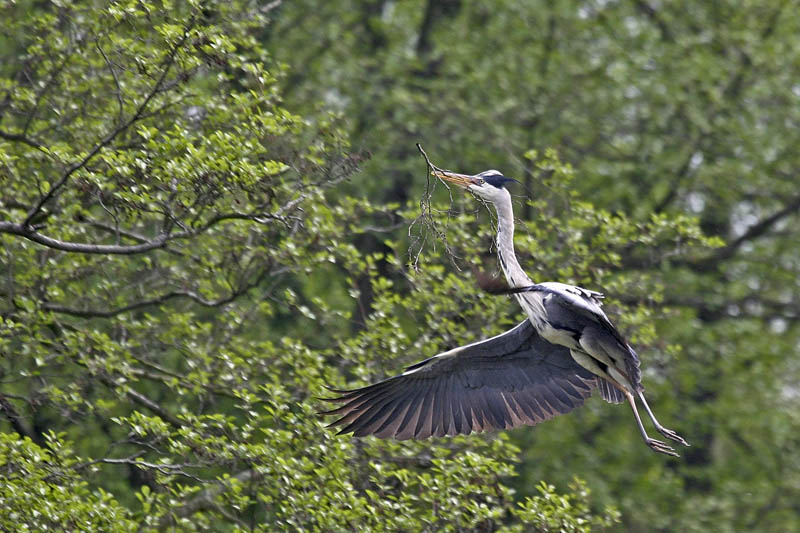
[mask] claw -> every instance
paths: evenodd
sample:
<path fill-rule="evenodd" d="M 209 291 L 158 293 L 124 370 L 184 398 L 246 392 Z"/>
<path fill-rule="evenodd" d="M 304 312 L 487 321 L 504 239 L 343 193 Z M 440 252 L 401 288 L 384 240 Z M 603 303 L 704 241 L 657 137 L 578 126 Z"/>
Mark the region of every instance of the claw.
<path fill-rule="evenodd" d="M 674 450 L 672 447 L 661 441 L 655 439 L 649 438 L 646 441 L 647 445 L 656 452 L 676 457 L 681 457 Z"/>
<path fill-rule="evenodd" d="M 674 431 L 663 427 L 657 427 L 658 431 L 667 438 L 677 442 L 687 447 L 691 446 L 689 443 Z"/>

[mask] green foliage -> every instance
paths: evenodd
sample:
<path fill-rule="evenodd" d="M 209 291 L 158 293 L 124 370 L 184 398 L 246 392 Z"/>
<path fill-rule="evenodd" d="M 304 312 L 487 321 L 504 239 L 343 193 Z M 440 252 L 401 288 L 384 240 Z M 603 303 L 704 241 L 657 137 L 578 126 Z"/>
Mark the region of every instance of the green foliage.
<path fill-rule="evenodd" d="M 554 487 L 543 482 L 536 487 L 540 495 L 526 498 L 513 513 L 523 521 L 542 531 L 577 532 L 585 533 L 590 531 L 594 528 L 605 528 L 611 526 L 619 521 L 619 513 L 613 508 L 606 508 L 604 515 L 591 516 L 586 502 L 591 493 L 583 481 L 576 479 L 570 486 L 572 494 L 562 495 L 557 494 Z"/>
<path fill-rule="evenodd" d="M 45 436 L 46 447 L 40 447 L 28 438 L 12 433 L 0 433 L 0 472 L 3 481 L 0 485 L 0 526 L 10 531 L 31 532 L 55 530 L 72 531 L 137 531 L 136 523 L 130 511 L 118 503 L 111 494 L 101 489 L 91 489 L 84 476 L 84 472 L 95 468 L 91 462 L 80 462 L 70 447 L 54 434 L 50 433 Z"/>
<path fill-rule="evenodd" d="M 336 0 L 328 2 L 0 2 L 0 122 L 0 529 L 235 531 L 582 531 L 612 529 L 671 531 L 797 530 L 797 360 L 800 263 L 797 254 L 797 46 L 797 5 L 756 3 L 522 2 Z M 437 164 L 467 173 L 495 167 L 523 182 L 514 187 L 518 256 L 533 279 L 570 282 L 606 292 L 607 312 L 641 354 L 648 396 L 659 418 L 694 444 L 679 461 L 655 456 L 642 444 L 627 408 L 592 399 L 580 410 L 532 429 L 410 443 L 340 437 L 323 427 L 324 386 L 355 387 L 388 376 L 426 356 L 503 331 L 522 317 L 509 299 L 481 293 L 470 270 L 496 271 L 491 213 L 471 197 L 430 180 L 414 145 L 419 140 Z"/>

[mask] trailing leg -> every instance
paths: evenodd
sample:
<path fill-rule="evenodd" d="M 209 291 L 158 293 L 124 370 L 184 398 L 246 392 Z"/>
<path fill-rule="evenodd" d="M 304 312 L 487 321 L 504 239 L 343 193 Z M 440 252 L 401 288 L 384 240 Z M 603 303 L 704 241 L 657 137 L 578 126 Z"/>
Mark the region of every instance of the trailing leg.
<path fill-rule="evenodd" d="M 685 446 L 690 446 L 690 444 L 674 431 L 664 427 L 657 420 L 649 406 L 642 392 L 639 390 L 638 395 L 643 404 L 646 411 L 649 417 L 653 423 L 657 431 L 667 438 L 677 442 Z"/>
<path fill-rule="evenodd" d="M 676 457 L 679 457 L 675 450 L 664 442 L 653 439 L 648 436 L 645 430 L 638 412 L 633 395 L 628 390 L 623 390 L 632 409 L 641 435 L 647 445 L 657 452 Z"/>

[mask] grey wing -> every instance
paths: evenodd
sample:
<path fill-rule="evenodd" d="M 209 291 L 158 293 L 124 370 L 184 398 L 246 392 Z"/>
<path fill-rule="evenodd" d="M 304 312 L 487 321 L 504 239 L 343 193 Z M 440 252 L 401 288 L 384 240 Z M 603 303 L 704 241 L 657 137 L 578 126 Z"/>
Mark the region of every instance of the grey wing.
<path fill-rule="evenodd" d="M 567 294 L 580 297 L 581 300 L 589 305 L 593 310 L 595 305 L 598 310 L 602 305 L 602 301 L 605 297 L 603 293 L 587 289 L 577 286 L 556 282 L 545 282 L 538 285 L 538 287 L 542 288 L 546 291 L 552 291 L 558 293 Z"/>
<path fill-rule="evenodd" d="M 323 414 L 340 415 L 330 426 L 342 427 L 340 433 L 352 433 L 356 436 L 375 435 L 382 438 L 423 439 L 432 436 L 454 435 L 496 429 L 507 429 L 523 425 L 532 425 L 570 411 L 582 405 L 597 383 L 595 376 L 577 364 L 566 348 L 548 342 L 541 338 L 527 319 L 516 327 L 498 336 L 437 355 L 411 366 L 402 374 L 363 388 L 345 391 L 335 391 L 339 396 L 327 400 L 344 404 Z"/>
<path fill-rule="evenodd" d="M 624 369 L 632 383 L 637 388 L 641 388 L 641 378 L 640 361 L 637 354 L 607 317 L 600 307 L 599 302 L 592 296 L 585 296 L 581 293 L 588 291 L 579 287 L 566 286 L 575 291 L 564 290 L 559 287 L 548 287 L 552 284 L 541 284 L 549 294 L 542 300 L 548 314 L 548 320 L 557 327 L 561 326 L 565 329 L 575 329 L 580 333 L 582 329 L 590 325 L 600 326 L 596 330 L 609 337 L 609 341 L 604 344 L 616 347 L 615 353 L 611 355 L 622 360 Z"/>

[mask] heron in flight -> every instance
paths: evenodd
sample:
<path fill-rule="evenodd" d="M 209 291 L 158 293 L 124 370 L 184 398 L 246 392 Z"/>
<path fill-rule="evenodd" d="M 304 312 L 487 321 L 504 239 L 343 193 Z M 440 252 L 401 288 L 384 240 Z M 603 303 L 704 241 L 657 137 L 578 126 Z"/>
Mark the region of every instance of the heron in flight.
<path fill-rule="evenodd" d="M 595 387 L 606 402 L 630 404 L 640 433 L 646 444 L 656 452 L 678 457 L 672 446 L 648 436 L 637 408 L 637 397 L 659 434 L 686 446 L 690 445 L 680 436 L 659 423 L 644 397 L 638 355 L 611 322 L 601 308 L 601 293 L 558 282 L 533 283 L 517 262 L 513 244 L 514 224 L 511 197 L 505 186 L 513 180 L 492 169 L 476 175 L 458 174 L 433 167 L 436 177 L 464 188 L 495 207 L 498 223 L 496 245 L 498 256 L 508 287 L 497 291 L 513 294 L 527 315 L 526 319 L 511 330 L 491 338 L 444 352 L 410 366 L 401 374 L 362 388 L 351 390 L 332 390 L 339 396 L 327 399 L 342 405 L 325 413 L 340 417 L 330 425 L 342 427 L 340 433 L 352 433 L 356 436 L 375 435 L 382 438 L 419 439 L 536 424 L 580 407 Z"/>

